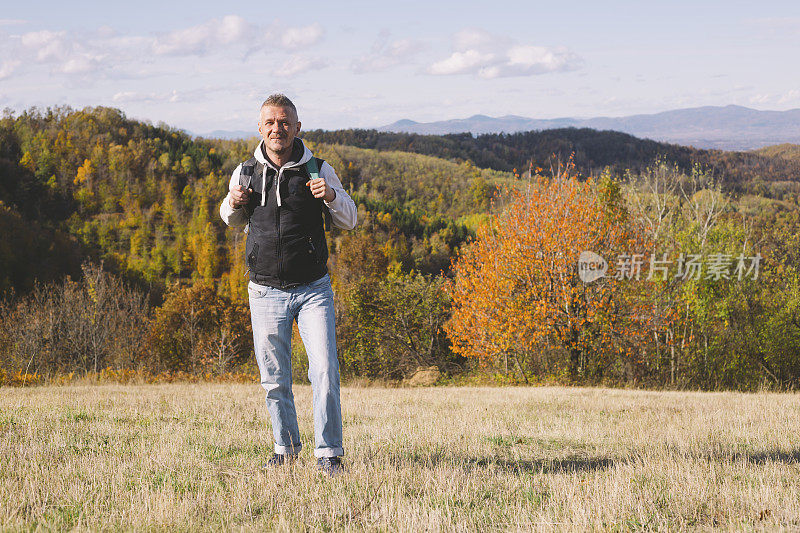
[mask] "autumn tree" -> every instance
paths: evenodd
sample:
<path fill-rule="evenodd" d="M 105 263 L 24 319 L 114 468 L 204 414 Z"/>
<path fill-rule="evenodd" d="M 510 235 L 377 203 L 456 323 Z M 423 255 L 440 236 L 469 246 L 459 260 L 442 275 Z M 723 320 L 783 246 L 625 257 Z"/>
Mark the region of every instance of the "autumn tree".
<path fill-rule="evenodd" d="M 581 182 L 568 167 L 559 171 L 552 179 L 535 176 L 523 190 L 507 189 L 499 199 L 507 204 L 505 211 L 479 230 L 477 238 L 461 252 L 455 264 L 455 278 L 452 284 L 453 315 L 446 327 L 455 351 L 488 367 L 511 369 L 525 382 L 533 375 L 555 370 L 565 374 L 573 381 L 582 378 L 602 378 L 620 360 L 635 364 L 637 357 L 633 340 L 647 311 L 624 286 L 636 273 L 622 269 L 621 280 L 611 275 L 586 283 L 579 278 L 578 261 L 582 251 L 594 252 L 613 265 L 643 247 L 642 238 L 630 221 L 618 185 L 607 177 L 599 185 L 590 180 Z"/>
<path fill-rule="evenodd" d="M 176 287 L 169 292 L 163 305 L 157 309 L 150 325 L 148 340 L 150 351 L 141 362 L 148 368 L 158 370 L 223 373 L 250 360 L 252 352 L 252 332 L 247 305 L 218 295 L 213 287 L 202 283 L 189 287 Z"/>

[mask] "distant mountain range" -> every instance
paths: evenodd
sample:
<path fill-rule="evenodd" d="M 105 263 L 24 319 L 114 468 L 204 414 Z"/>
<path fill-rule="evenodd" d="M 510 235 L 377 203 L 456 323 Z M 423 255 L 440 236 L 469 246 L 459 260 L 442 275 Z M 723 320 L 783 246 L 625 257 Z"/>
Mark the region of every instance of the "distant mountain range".
<path fill-rule="evenodd" d="M 624 132 L 642 138 L 705 149 L 736 150 L 751 150 L 783 143 L 800 144 L 800 108 L 784 111 L 762 111 L 735 105 L 723 106 L 709 106 L 668 111 L 654 114 L 643 114 L 618 117 L 535 119 L 512 115 L 497 117 L 477 115 L 468 118 L 424 123 L 406 119 L 376 129 L 383 132 L 399 132 L 438 135 L 469 132 L 475 135 L 490 133 L 510 133 L 573 127 Z M 237 139 L 257 137 L 257 132 L 217 130 L 201 136 L 210 138 Z"/>
<path fill-rule="evenodd" d="M 762 111 L 734 105 L 722 106 L 709 106 L 675 110 L 652 114 L 643 114 L 619 117 L 535 119 L 511 115 L 496 118 L 483 115 L 475 115 L 469 118 L 425 123 L 421 123 L 406 119 L 378 128 L 378 131 L 401 132 L 438 135 L 469 132 L 474 134 L 495 133 L 509 133 L 570 127 L 620 131 L 637 137 L 706 149 L 737 150 L 749 150 L 782 143 L 800 144 L 800 108 L 784 111 Z"/>

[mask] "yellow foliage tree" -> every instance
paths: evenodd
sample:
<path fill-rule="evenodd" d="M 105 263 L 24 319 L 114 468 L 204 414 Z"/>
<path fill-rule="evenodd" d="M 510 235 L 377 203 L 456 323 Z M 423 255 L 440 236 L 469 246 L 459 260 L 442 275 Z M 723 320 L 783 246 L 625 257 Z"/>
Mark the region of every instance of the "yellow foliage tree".
<path fill-rule="evenodd" d="M 79 186 L 87 182 L 91 185 L 90 181 L 95 171 L 95 167 L 90 159 L 85 159 L 83 164 L 78 169 L 73 183 Z"/>

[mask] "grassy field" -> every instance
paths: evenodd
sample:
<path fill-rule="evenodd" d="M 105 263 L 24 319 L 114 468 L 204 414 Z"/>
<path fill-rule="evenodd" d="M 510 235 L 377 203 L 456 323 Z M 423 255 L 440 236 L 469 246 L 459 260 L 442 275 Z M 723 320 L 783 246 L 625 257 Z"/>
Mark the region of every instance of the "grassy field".
<path fill-rule="evenodd" d="M 684 393 L 565 388 L 515 388 L 343 389 L 347 472 L 330 480 L 317 472 L 312 456 L 311 392 L 308 386 L 295 387 L 305 450 L 299 464 L 265 473 L 257 467 L 271 452 L 271 436 L 261 390 L 256 384 L 73 386 L 1 390 L 0 403 L 0 529 L 104 529 L 447 530 L 569 530 L 800 529 L 800 396 L 793 394 Z"/>

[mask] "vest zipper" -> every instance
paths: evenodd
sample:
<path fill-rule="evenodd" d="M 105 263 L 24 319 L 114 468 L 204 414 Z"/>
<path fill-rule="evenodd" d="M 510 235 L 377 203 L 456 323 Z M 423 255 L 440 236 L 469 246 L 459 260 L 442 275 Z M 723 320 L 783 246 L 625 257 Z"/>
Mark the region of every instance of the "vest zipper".
<path fill-rule="evenodd" d="M 309 235 L 308 240 L 308 241 L 310 249 L 309 248 L 309 253 L 313 258 L 315 262 L 315 263 L 319 263 L 319 256 L 318 256 L 316 248 L 313 243 L 313 238 Z"/>
<path fill-rule="evenodd" d="M 278 278 L 282 287 L 284 285 L 283 278 L 282 248 L 281 243 L 281 235 L 280 218 L 281 204 L 278 200 L 280 193 L 279 189 L 282 172 L 282 167 L 276 174 L 276 216 L 277 242 L 278 274 Z"/>

